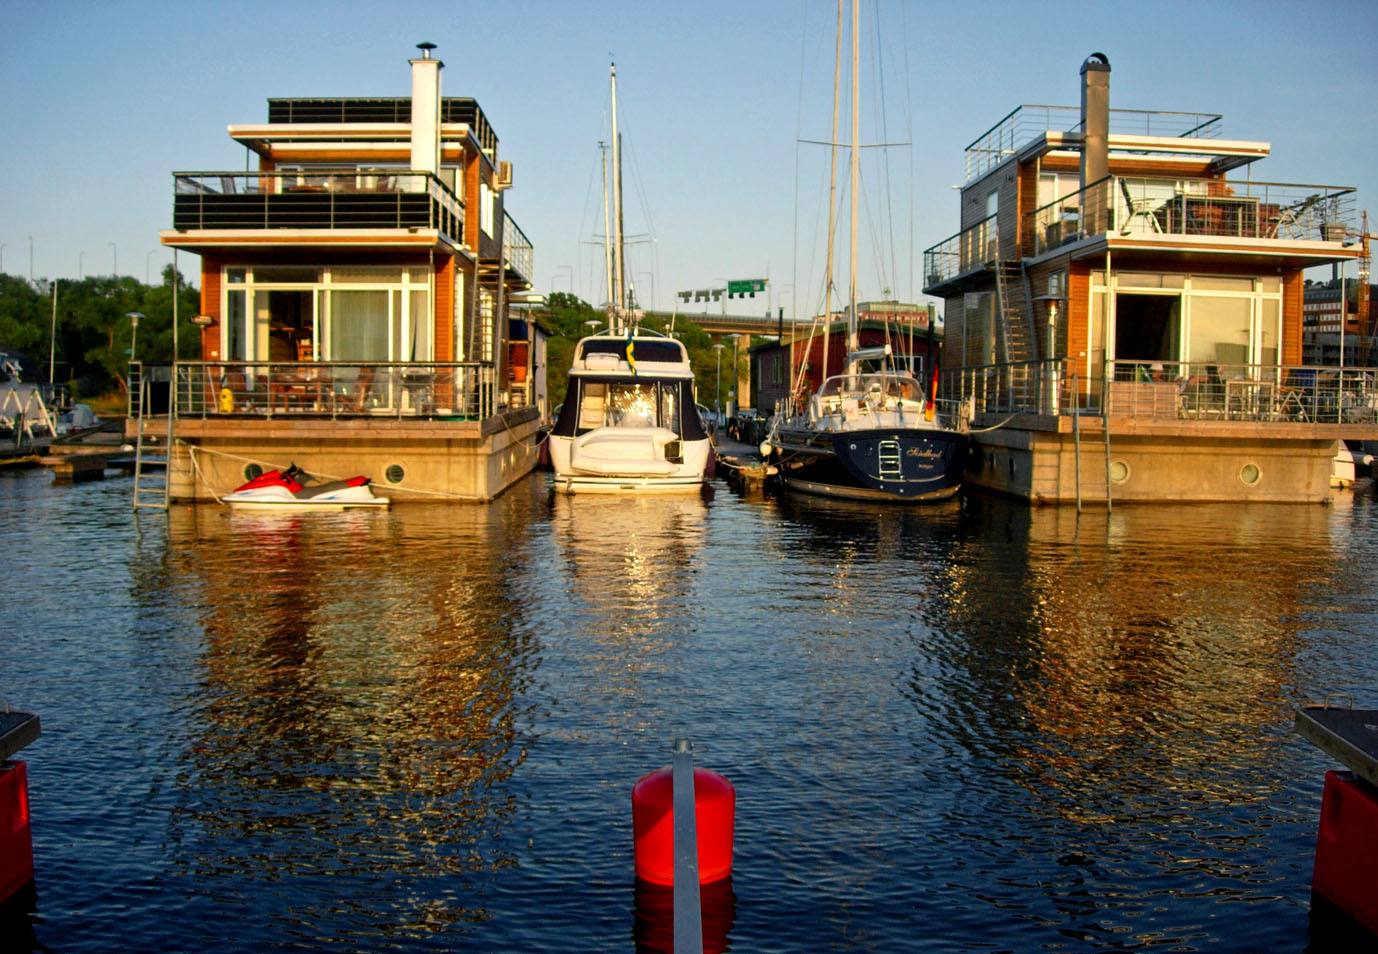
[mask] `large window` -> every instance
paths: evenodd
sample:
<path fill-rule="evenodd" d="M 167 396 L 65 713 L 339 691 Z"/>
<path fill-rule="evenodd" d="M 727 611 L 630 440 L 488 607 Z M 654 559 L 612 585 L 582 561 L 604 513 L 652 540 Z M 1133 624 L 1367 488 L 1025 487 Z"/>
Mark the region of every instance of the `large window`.
<path fill-rule="evenodd" d="M 222 330 L 222 353 L 227 360 L 290 362 L 308 355 L 332 361 L 435 361 L 430 270 L 423 266 L 291 266 L 239 267 L 226 269 Z"/>
<path fill-rule="evenodd" d="M 1282 297 L 1281 279 L 1249 277 L 1120 272 L 1113 275 L 1114 293 L 1113 359 L 1119 360 L 1146 360 L 1217 365 L 1230 368 L 1235 375 L 1245 375 L 1248 365 L 1276 366 L 1280 352 Z"/>

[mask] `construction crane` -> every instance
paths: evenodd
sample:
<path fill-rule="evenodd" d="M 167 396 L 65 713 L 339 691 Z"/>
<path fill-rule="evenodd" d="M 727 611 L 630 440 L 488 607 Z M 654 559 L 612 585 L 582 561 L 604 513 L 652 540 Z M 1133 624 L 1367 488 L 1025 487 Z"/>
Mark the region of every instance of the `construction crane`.
<path fill-rule="evenodd" d="M 1359 285 L 1357 297 L 1357 321 L 1360 331 L 1358 362 L 1359 366 L 1367 366 L 1375 334 L 1378 334 L 1378 329 L 1371 319 L 1371 293 L 1370 288 L 1371 272 L 1370 239 L 1374 237 L 1369 232 L 1366 210 L 1362 215 L 1361 254 L 1359 261 Z"/>

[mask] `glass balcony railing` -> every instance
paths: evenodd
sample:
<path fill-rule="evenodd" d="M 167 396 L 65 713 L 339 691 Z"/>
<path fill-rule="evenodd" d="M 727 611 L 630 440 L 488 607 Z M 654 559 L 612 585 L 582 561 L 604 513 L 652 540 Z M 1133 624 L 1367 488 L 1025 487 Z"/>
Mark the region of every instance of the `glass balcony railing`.
<path fill-rule="evenodd" d="M 178 230 L 313 229 L 435 229 L 457 244 L 463 242 L 464 204 L 445 183 L 433 175 L 390 168 L 361 168 L 335 171 L 255 172 L 174 172 L 174 228 Z"/>
<path fill-rule="evenodd" d="M 1198 236 L 1287 240 L 1340 241 L 1357 225 L 1354 189 L 1348 187 L 1257 182 L 1110 176 L 1026 214 L 1022 236 L 1023 254 L 1035 257 L 1062 245 L 1096 234 Z"/>
<path fill-rule="evenodd" d="M 496 373 L 491 364 L 431 362 L 214 362 L 178 361 L 170 371 L 176 390 L 176 417 L 181 418 L 362 418 L 481 420 L 493 416 L 496 406 Z M 141 366 L 139 371 L 154 376 L 153 366 Z M 129 415 L 136 416 L 141 409 L 131 405 Z"/>
<path fill-rule="evenodd" d="M 504 213 L 504 259 L 508 267 L 519 274 L 522 278 L 529 282 L 534 279 L 534 254 L 532 244 L 509 214 Z"/>
<path fill-rule="evenodd" d="M 1087 379 L 1084 363 L 1060 359 L 943 369 L 939 394 L 945 399 L 968 405 L 978 414 L 1054 416 L 1091 413 L 1118 420 L 1247 422 L 1257 424 L 1358 424 L 1370 426 L 1378 422 L 1378 369 L 1320 366 L 1235 365 L 1118 360 L 1109 363 L 1104 372 Z"/>

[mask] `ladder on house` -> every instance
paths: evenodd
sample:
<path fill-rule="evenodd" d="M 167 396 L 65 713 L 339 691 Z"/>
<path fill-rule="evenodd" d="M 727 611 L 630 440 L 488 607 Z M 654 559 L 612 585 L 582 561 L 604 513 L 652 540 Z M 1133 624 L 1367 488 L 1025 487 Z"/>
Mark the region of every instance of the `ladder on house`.
<path fill-rule="evenodd" d="M 1025 310 L 1012 292 L 1017 283 L 1027 285 L 1022 262 L 1000 260 L 995 262 L 995 274 L 997 290 L 996 321 L 1000 353 L 997 358 L 1006 364 L 1011 402 L 1017 396 L 1030 397 L 1029 386 L 1036 383 L 1029 364 L 1033 359 L 1029 325 Z M 1027 293 L 1019 295 L 1027 300 Z"/>
<path fill-rule="evenodd" d="M 159 469 L 152 457 L 156 445 L 153 437 L 147 433 L 150 403 L 149 386 L 151 382 L 145 374 L 142 362 L 131 362 L 129 374 L 130 416 L 136 421 L 136 430 L 133 507 L 136 511 L 142 508 L 168 510 L 170 496 L 168 470 L 171 465 L 175 395 L 175 387 L 169 385 L 168 406 L 166 422 L 166 437 L 163 448 L 163 466 Z"/>

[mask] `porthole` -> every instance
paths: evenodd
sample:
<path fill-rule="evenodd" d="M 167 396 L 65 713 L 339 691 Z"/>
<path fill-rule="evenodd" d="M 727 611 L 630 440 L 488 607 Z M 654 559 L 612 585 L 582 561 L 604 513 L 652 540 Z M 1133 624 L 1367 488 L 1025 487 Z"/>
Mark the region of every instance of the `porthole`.
<path fill-rule="evenodd" d="M 262 467 L 256 463 L 247 463 L 243 469 L 243 475 L 246 482 L 254 480 L 261 476 L 263 472 Z"/>
<path fill-rule="evenodd" d="M 1242 482 L 1248 486 L 1252 486 L 1258 483 L 1261 478 L 1261 470 L 1255 463 L 1247 463 L 1241 469 L 1239 473 L 1239 477 Z"/>
<path fill-rule="evenodd" d="M 387 467 L 385 471 L 385 478 L 388 483 L 396 485 L 401 483 L 405 477 L 405 472 L 403 467 L 399 464 L 392 464 Z"/>
<path fill-rule="evenodd" d="M 1110 462 L 1109 467 L 1109 475 L 1112 482 L 1117 483 L 1122 483 L 1127 480 L 1130 474 L 1130 469 L 1128 463 L 1121 459 L 1117 459 Z"/>

